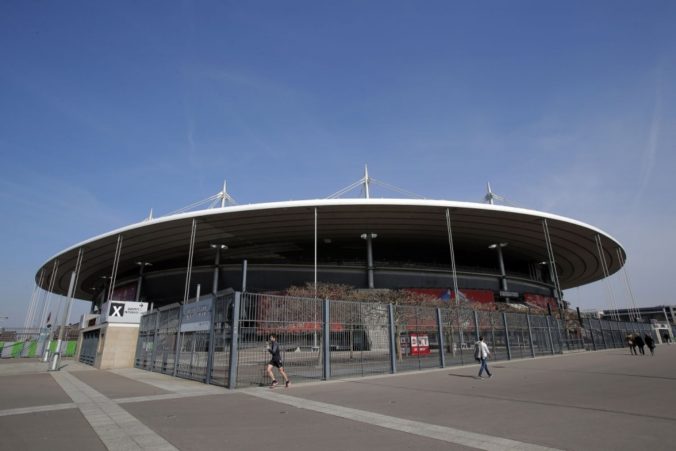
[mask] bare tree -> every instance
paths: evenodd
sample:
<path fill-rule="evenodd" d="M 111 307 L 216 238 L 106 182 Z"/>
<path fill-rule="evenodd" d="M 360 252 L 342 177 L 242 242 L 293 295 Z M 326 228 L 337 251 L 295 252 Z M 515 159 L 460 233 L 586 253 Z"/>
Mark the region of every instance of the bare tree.
<path fill-rule="evenodd" d="M 361 331 L 364 326 L 364 318 L 371 317 L 384 311 L 383 306 L 391 303 L 394 307 L 395 343 L 397 358 L 402 359 L 401 337 L 418 319 L 420 312 L 413 308 L 405 308 L 404 306 L 416 307 L 421 306 L 429 307 L 446 306 L 444 302 L 434 296 L 409 290 L 373 289 L 356 289 L 346 285 L 321 283 L 317 285 L 316 293 L 318 298 L 352 302 L 362 304 L 349 307 L 335 309 L 331 319 L 332 323 L 347 325 L 350 354 L 350 359 L 354 350 L 354 334 Z M 315 288 L 313 284 L 308 284 L 302 287 L 291 287 L 286 293 L 291 296 L 312 297 L 315 293 Z"/>

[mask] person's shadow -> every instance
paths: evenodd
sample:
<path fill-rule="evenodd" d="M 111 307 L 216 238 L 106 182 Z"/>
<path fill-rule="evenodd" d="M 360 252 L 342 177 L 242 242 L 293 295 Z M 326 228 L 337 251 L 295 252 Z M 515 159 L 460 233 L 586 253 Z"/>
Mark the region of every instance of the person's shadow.
<path fill-rule="evenodd" d="M 473 375 L 469 375 L 459 374 L 449 373 L 448 375 L 450 376 L 466 378 L 470 378 L 474 379 L 477 377 Z"/>

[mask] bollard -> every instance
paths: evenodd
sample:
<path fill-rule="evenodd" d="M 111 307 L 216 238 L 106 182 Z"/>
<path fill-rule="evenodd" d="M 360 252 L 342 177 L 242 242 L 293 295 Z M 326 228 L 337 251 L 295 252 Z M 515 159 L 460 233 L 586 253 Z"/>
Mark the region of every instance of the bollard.
<path fill-rule="evenodd" d="M 58 371 L 59 369 L 58 365 L 59 365 L 60 354 L 59 352 L 55 352 L 52 357 L 52 359 L 50 363 L 49 371 Z"/>

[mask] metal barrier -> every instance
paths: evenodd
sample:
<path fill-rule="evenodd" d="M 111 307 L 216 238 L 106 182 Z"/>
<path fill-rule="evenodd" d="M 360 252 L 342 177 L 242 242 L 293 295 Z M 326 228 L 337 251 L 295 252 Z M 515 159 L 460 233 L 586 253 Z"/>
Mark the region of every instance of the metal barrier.
<path fill-rule="evenodd" d="M 153 364 L 153 352 L 155 348 L 155 342 L 159 313 L 158 311 L 153 311 L 143 316 L 140 321 L 135 362 L 135 367 L 138 368 L 148 370 L 152 370 Z"/>
<path fill-rule="evenodd" d="M 42 357 L 46 351 L 55 353 L 56 343 L 52 338 L 59 335 L 60 327 L 58 327 L 53 330 L 49 328 L 6 328 L 0 328 L 0 358 L 13 358 Z M 61 356 L 73 356 L 75 353 L 79 329 L 77 326 L 66 326 L 63 334 L 64 340 L 61 351 Z"/>
<path fill-rule="evenodd" d="M 403 371 L 439 367 L 439 335 L 436 322 L 436 311 L 432 308 L 404 305 L 397 305 L 394 309 L 395 315 L 394 322 L 397 363 L 397 370 Z"/>
<path fill-rule="evenodd" d="M 390 372 L 390 348 L 387 305 L 372 303 L 358 303 L 342 301 L 332 301 L 330 305 L 329 349 L 330 353 L 330 377 L 353 376 L 363 376 Z"/>
<path fill-rule="evenodd" d="M 270 335 L 275 335 L 281 349 L 285 369 L 291 378 L 297 381 L 304 380 L 319 380 L 322 376 L 322 358 L 320 350 L 324 339 L 322 331 L 322 301 L 317 299 L 295 298 L 280 296 L 253 294 L 245 293 L 241 299 L 239 340 L 237 344 L 238 359 L 237 364 L 237 386 L 261 385 L 266 382 L 265 365 L 270 359 L 267 341 Z"/>
<path fill-rule="evenodd" d="M 474 311 L 470 309 L 460 308 L 452 309 L 440 309 L 441 319 L 441 323 L 443 331 L 442 335 L 444 346 L 443 350 L 444 364 L 448 366 L 453 365 L 460 365 L 474 362 L 473 348 L 478 336 L 476 327 Z"/>
<path fill-rule="evenodd" d="M 505 323 L 502 314 L 497 312 L 476 311 L 478 325 L 479 335 L 483 337 L 491 352 L 493 360 L 506 360 L 510 358 L 507 345 L 507 337 L 505 333 Z"/>
<path fill-rule="evenodd" d="M 141 320 L 135 363 L 135 367 L 232 388 L 269 384 L 264 368 L 270 359 L 268 348 L 270 335 L 275 335 L 280 346 L 286 372 L 294 382 L 370 375 L 474 363 L 474 344 L 482 335 L 495 360 L 528 358 L 565 352 L 604 349 L 626 346 L 627 333 L 655 334 L 649 324 L 583 319 L 583 328 L 567 328 L 565 322 L 548 316 L 473 310 L 465 307 L 452 305 L 442 308 L 414 305 L 400 305 L 305 298 L 249 293 L 233 293 L 204 299 L 196 303 L 168 306 L 144 315 Z M 94 346 L 92 338 L 82 345 L 84 350 Z"/>
<path fill-rule="evenodd" d="M 167 374 L 174 374 L 179 325 L 181 309 L 180 305 L 163 307 L 158 310 L 158 319 L 157 328 L 154 335 L 154 343 L 152 351 L 152 361 L 150 370 Z"/>
<path fill-rule="evenodd" d="M 234 299 L 234 295 L 227 295 L 216 298 L 213 308 L 213 317 L 211 335 L 212 340 L 210 350 L 211 361 L 209 363 L 208 382 L 216 385 L 227 386 L 229 382 L 230 352 L 232 344 L 232 308 Z"/>
<path fill-rule="evenodd" d="M 99 344 L 100 332 L 99 329 L 87 332 L 84 332 L 80 351 L 79 360 L 82 364 L 83 363 L 90 365 L 94 365 Z"/>

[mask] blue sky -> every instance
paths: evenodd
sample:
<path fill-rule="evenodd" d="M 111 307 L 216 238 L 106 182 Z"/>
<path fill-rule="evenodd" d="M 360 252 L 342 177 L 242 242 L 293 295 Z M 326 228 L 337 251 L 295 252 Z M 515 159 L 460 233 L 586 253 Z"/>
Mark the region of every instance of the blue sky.
<path fill-rule="evenodd" d="M 359 178 L 366 162 L 373 177 L 431 198 L 479 202 L 489 180 L 495 191 L 521 206 L 563 215 L 598 226 L 622 242 L 628 253 L 628 273 L 639 305 L 673 303 L 670 282 L 674 277 L 676 211 L 672 178 L 676 167 L 676 3 L 667 1 L 499 2 L 206 2 L 56 2 L 11 0 L 0 3 L 0 237 L 0 316 L 11 316 L 0 325 L 22 325 L 37 268 L 58 251 L 84 239 L 144 218 L 151 207 L 161 215 L 216 193 L 226 178 L 231 193 L 240 203 L 325 197 Z M 608 306 L 605 285 L 596 284 L 567 292 L 568 300 L 584 308 Z M 620 305 L 628 299 L 622 277 L 610 280 Z"/>

